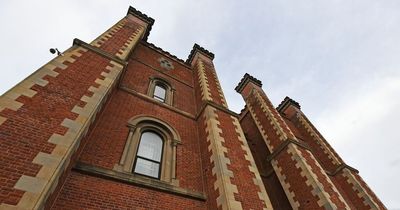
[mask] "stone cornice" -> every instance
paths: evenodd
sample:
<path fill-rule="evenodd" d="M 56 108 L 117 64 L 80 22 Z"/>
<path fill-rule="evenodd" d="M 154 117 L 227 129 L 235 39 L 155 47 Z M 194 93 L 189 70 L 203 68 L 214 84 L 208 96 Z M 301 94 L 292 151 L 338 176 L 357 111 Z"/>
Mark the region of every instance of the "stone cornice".
<path fill-rule="evenodd" d="M 173 79 L 178 82 L 191 88 L 193 88 L 193 85 L 191 84 L 186 83 L 186 82 L 181 80 L 177 77 L 171 74 L 164 73 L 166 72 L 162 70 L 161 70 L 150 65 L 136 58 L 131 58 L 131 60 L 133 60 L 146 66 L 172 79 Z"/>
<path fill-rule="evenodd" d="M 291 105 L 292 105 L 299 109 L 301 108 L 300 104 L 294 100 L 287 96 L 286 96 L 284 100 L 279 104 L 277 108 L 276 108 L 278 112 L 282 112 L 288 107 Z"/>
<path fill-rule="evenodd" d="M 153 25 L 155 21 L 154 19 L 139 11 L 134 8 L 135 7 L 130 6 L 128 10 L 127 15 L 131 14 L 132 15 L 147 23 L 148 24 L 146 28 L 146 32 L 144 33 L 143 40 L 147 40 L 147 39 L 149 35 Z"/>
<path fill-rule="evenodd" d="M 205 101 L 198 112 L 195 118 L 197 120 L 201 115 L 207 106 L 211 106 L 215 108 L 228 114 L 237 118 L 239 118 L 239 115 L 233 111 L 228 109 L 227 108 L 212 101 Z"/>
<path fill-rule="evenodd" d="M 350 170 L 351 171 L 355 171 L 353 172 L 358 173 L 360 172 L 356 169 L 344 163 L 340 165 L 333 171 L 329 172 L 327 170 L 327 174 L 331 176 L 335 176 L 344 169 L 346 168 Z"/>
<path fill-rule="evenodd" d="M 251 81 L 252 82 L 256 85 L 260 87 L 262 87 L 262 82 L 254 77 L 250 75 L 247 72 L 243 77 L 239 83 L 235 88 L 235 89 L 239 94 L 248 83 L 249 82 Z"/>
<path fill-rule="evenodd" d="M 198 52 L 202 53 L 204 55 L 212 60 L 214 59 L 214 54 L 211 52 L 202 47 L 196 43 L 193 47 L 186 61 L 186 64 L 190 65 L 196 54 Z"/>
<path fill-rule="evenodd" d="M 170 58 L 175 61 L 187 68 L 191 70 L 191 66 L 190 66 L 182 59 L 181 59 L 167 51 L 166 51 L 152 43 L 145 41 L 143 41 L 140 43 L 152 49 L 165 56 Z"/>
<path fill-rule="evenodd" d="M 149 188 L 155 190 L 169 193 L 190 198 L 198 200 L 205 201 L 207 197 L 203 193 L 199 192 L 195 192 L 190 190 L 175 186 L 168 183 L 162 181 L 140 176 L 138 175 L 125 173 L 96 166 L 87 164 L 81 162 L 77 162 L 73 168 L 73 170 L 86 174 L 93 176 L 105 178 L 137 186 L 142 187 Z"/>
<path fill-rule="evenodd" d="M 109 59 L 118 63 L 124 66 L 127 65 L 127 62 L 124 61 L 119 58 L 118 57 L 111 54 L 107 52 L 102 50 L 99 48 L 91 45 L 79 39 L 75 38 L 73 41 L 73 45 L 81 46 L 82 47 L 96 53 L 97 54 Z"/>
<path fill-rule="evenodd" d="M 311 149 L 305 142 L 297 140 L 289 139 L 287 139 L 282 143 L 274 150 L 272 154 L 271 154 L 267 157 L 267 161 L 269 162 L 275 158 L 278 155 L 290 144 L 294 144 L 298 146 L 303 148 L 304 149 L 311 151 Z"/>
<path fill-rule="evenodd" d="M 121 85 L 118 88 L 121 90 L 140 98 L 146 101 L 160 106 L 168 109 L 174 112 L 191 119 L 194 120 L 197 118 L 191 114 L 174 107 L 175 106 L 168 105 L 157 100 L 147 95 L 139 93 L 136 91 L 125 86 Z"/>

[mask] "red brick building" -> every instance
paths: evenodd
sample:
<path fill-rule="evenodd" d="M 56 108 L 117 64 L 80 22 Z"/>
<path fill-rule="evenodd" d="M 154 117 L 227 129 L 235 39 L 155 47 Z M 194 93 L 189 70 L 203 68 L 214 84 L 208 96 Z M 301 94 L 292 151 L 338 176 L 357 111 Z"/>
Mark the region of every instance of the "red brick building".
<path fill-rule="evenodd" d="M 246 74 L 236 88 L 246 102 L 246 106 L 239 115 L 228 108 L 213 63 L 214 54 L 195 44 L 186 62 L 146 41 L 154 22 L 153 19 L 130 7 L 126 16 L 90 44 L 75 38 L 72 46 L 0 97 L 0 209 L 181 209 L 386 209 L 354 169 L 344 162 L 302 112 L 298 103 L 287 97 L 276 109 L 262 89 L 260 81 Z"/>

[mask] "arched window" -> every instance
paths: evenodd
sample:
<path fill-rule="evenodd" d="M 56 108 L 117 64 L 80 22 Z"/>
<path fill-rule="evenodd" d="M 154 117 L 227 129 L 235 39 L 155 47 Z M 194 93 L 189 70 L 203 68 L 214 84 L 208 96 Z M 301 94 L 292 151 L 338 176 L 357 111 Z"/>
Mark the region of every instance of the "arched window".
<path fill-rule="evenodd" d="M 166 96 L 166 89 L 165 87 L 160 85 L 161 84 L 156 84 L 154 89 L 153 98 L 154 98 L 162 102 L 165 102 Z"/>
<path fill-rule="evenodd" d="M 176 176 L 176 157 L 177 147 L 181 142 L 178 133 L 167 123 L 151 116 L 138 116 L 128 120 L 129 133 L 125 145 L 124 150 L 119 163 L 114 165 L 114 170 L 121 172 L 153 178 L 169 183 L 175 186 L 179 186 L 179 182 Z"/>
<path fill-rule="evenodd" d="M 141 136 L 137 153 L 133 172 L 143 175 L 155 178 L 159 178 L 160 176 L 162 159 L 163 145 L 163 141 L 162 137 L 158 134 L 152 131 L 146 131 L 141 134 Z"/>
<path fill-rule="evenodd" d="M 174 89 L 167 80 L 161 78 L 157 78 L 151 77 L 150 80 L 148 91 L 148 96 L 149 96 L 156 100 L 169 105 L 173 105 L 173 101 Z"/>

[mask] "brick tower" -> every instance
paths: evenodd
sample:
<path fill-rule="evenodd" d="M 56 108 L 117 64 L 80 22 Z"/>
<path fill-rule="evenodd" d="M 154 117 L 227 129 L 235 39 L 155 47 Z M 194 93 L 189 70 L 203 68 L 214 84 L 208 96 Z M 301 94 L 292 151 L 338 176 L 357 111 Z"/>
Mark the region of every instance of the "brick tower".
<path fill-rule="evenodd" d="M 243 97 L 246 103 L 245 109 L 239 114 L 229 110 L 213 64 L 214 54 L 195 44 L 186 62 L 146 41 L 155 20 L 130 7 L 126 16 L 90 44 L 75 38 L 73 46 L 52 60 L 0 97 L 0 145 L 3 151 L 0 155 L 0 209 L 186 209 L 209 209 L 386 209 L 382 203 L 362 180 L 355 169 L 345 164 L 300 110 L 300 105 L 288 97 L 275 109 L 261 88 L 261 82 L 246 74 L 236 89 Z"/>

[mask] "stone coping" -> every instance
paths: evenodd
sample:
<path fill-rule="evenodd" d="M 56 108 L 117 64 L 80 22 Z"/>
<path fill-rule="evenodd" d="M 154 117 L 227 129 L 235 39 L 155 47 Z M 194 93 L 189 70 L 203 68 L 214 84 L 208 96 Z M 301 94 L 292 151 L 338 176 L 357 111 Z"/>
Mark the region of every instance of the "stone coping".
<path fill-rule="evenodd" d="M 195 56 L 197 52 L 201 52 L 204 55 L 212 60 L 213 60 L 215 55 L 211 52 L 202 47 L 196 43 L 195 43 L 186 61 L 186 62 L 189 66 Z"/>
<path fill-rule="evenodd" d="M 235 90 L 239 93 L 241 93 L 243 89 L 248 83 L 249 82 L 251 81 L 252 82 L 256 85 L 260 87 L 262 87 L 262 82 L 256 78 L 247 73 L 245 73 L 245 74 L 239 83 L 235 88 Z"/>
<path fill-rule="evenodd" d="M 73 170 L 86 174 L 98 177 L 100 177 L 141 187 L 143 187 L 172 194 L 181 196 L 202 201 L 206 200 L 204 193 L 192 191 L 191 190 L 175 186 L 169 183 L 154 179 L 134 174 L 115 171 L 116 170 L 107 169 L 100 167 L 80 162 L 78 162 L 74 165 Z"/>

